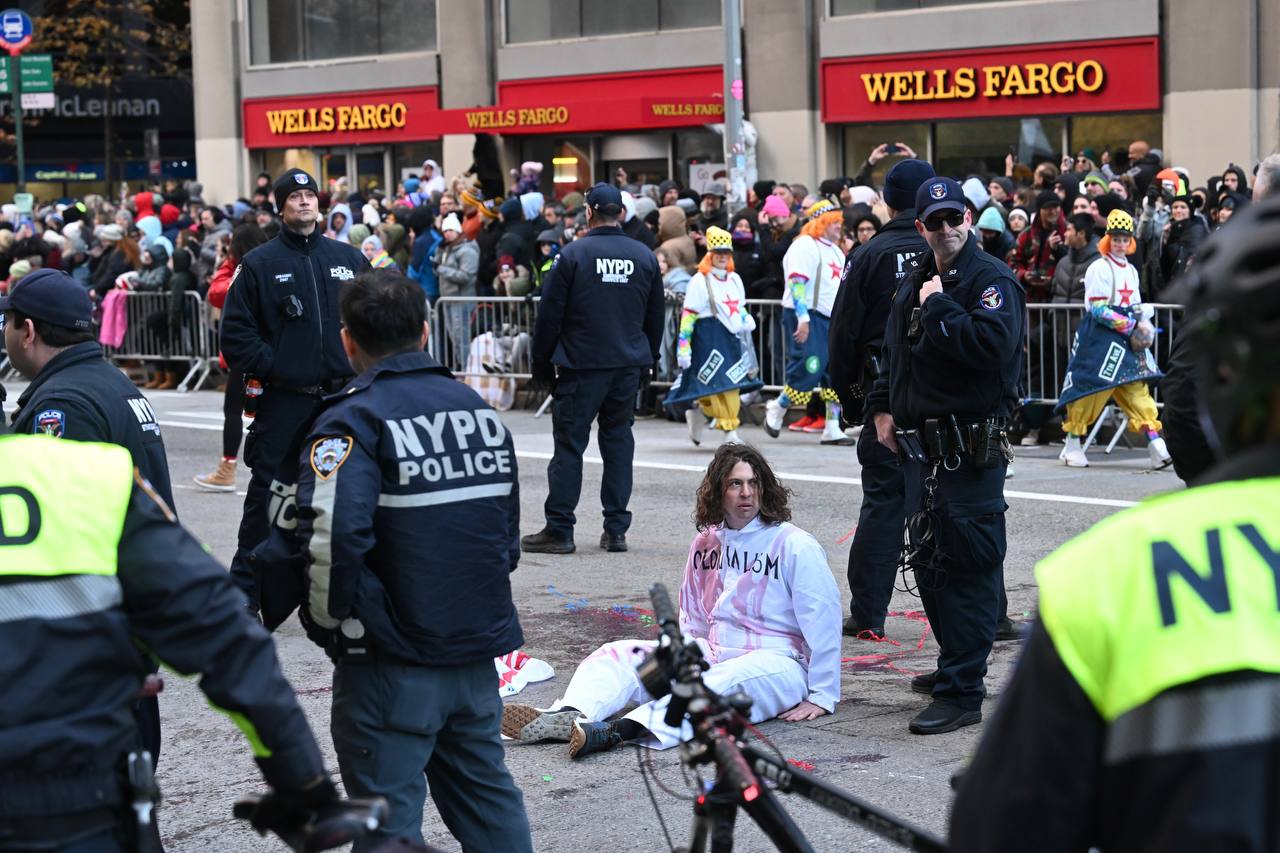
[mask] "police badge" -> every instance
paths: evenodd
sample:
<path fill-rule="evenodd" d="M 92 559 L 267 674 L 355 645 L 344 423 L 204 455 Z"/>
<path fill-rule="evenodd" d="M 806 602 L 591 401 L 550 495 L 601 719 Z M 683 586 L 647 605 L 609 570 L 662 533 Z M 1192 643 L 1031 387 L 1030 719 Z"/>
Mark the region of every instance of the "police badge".
<path fill-rule="evenodd" d="M 311 466 L 316 476 L 323 480 L 327 480 L 335 473 L 347 459 L 352 448 L 353 440 L 351 436 L 337 436 L 318 439 L 313 445 L 310 460 Z"/>
<path fill-rule="evenodd" d="M 62 437 L 65 430 L 66 416 L 62 410 L 50 409 L 39 412 L 33 422 L 33 433 L 47 435 L 57 438 Z"/>

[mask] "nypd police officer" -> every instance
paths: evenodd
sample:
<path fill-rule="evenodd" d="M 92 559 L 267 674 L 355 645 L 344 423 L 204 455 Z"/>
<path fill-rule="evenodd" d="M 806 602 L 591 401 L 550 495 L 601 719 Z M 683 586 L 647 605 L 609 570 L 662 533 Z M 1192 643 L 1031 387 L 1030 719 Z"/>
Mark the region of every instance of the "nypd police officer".
<path fill-rule="evenodd" d="M 228 293 L 221 326 L 221 349 L 229 365 L 264 387 L 245 445 L 245 460 L 252 470 L 231 571 L 236 584 L 256 606 L 257 594 L 253 573 L 246 559 L 249 550 L 266 538 L 269 528 L 269 485 L 296 430 L 306 422 L 320 396 L 340 389 L 351 377 L 351 369 L 340 343 L 338 301 L 341 288 L 369 266 L 363 255 L 352 245 L 325 237 L 319 226 L 318 187 L 313 177 L 299 169 L 290 169 L 278 178 L 272 188 L 283 226 L 276 238 L 249 252 L 242 260 Z"/>
<path fill-rule="evenodd" d="M 170 507 L 173 502 L 166 452 L 154 409 L 137 387 L 105 359 L 92 331 L 92 306 L 85 288 L 61 270 L 43 269 L 24 277 L 0 301 L 3 314 L 6 350 L 13 366 L 31 382 L 18 398 L 11 431 L 20 434 L 43 434 L 81 441 L 105 442 L 126 447 L 137 469 Z M 158 761 L 161 743 L 161 728 L 157 697 L 149 694 L 132 703 L 141 744 Z M 152 660 L 147 664 L 154 673 L 158 665 Z"/>
<path fill-rule="evenodd" d="M 908 261 L 908 273 L 893 298 L 886 327 L 881 372 L 867 404 L 880 442 L 903 459 L 908 539 L 903 558 L 911 568 L 940 648 L 936 672 L 914 678 L 911 689 L 932 694 L 932 703 L 911 721 L 910 731 L 920 734 L 944 733 L 980 721 L 984 678 L 998 620 L 1002 562 L 1006 548 L 1003 486 L 1009 451 L 1003 427 L 1015 404 L 1025 323 L 1023 294 L 1008 267 L 979 248 L 959 184 L 945 177 L 923 182 L 916 195 L 917 230 L 931 250 Z"/>
<path fill-rule="evenodd" d="M 662 284 L 655 256 L 645 245 L 625 235 L 619 225 L 624 205 L 619 189 L 601 182 L 591 189 L 586 199 L 590 231 L 564 248 L 544 280 L 532 344 L 534 378 L 554 383 L 553 421 L 554 455 L 547 468 L 549 493 L 544 505 L 545 529 L 521 539 L 524 551 L 567 554 L 574 551 L 575 510 L 581 493 L 583 454 L 587 446 L 592 422 L 598 420 L 598 446 L 604 463 L 601 490 L 604 520 L 600 546 L 609 551 L 627 551 L 625 535 L 632 519 L 627 507 L 631 493 L 634 440 L 632 431 L 635 397 L 644 372 L 655 363 L 661 342 L 664 301 Z"/>
<path fill-rule="evenodd" d="M 892 298 L 907 273 L 908 262 L 929 248 L 916 229 L 915 195 L 921 183 L 936 176 L 931 164 L 912 158 L 898 163 L 887 173 L 883 195 L 892 216 L 882 229 L 847 258 L 831 319 L 829 347 L 831 381 L 850 420 L 862 417 L 866 396 L 878 376 L 884 342 L 884 331 Z M 848 577 L 851 595 L 851 614 L 844 623 L 844 634 L 875 639 L 884 636 L 886 614 L 892 594 L 902 536 L 904 487 L 902 469 L 896 455 L 877 441 L 874 427 L 866 424 L 858 437 L 857 450 L 863 494 L 858 522 L 849 554 Z"/>
<path fill-rule="evenodd" d="M 282 829 L 308 810 L 336 803 L 336 793 L 294 691 L 281 674 L 271 637 L 247 614 L 225 571 L 183 527 L 136 468 L 129 452 L 112 444 L 54 440 L 30 435 L 0 436 L 0 489 L 6 497 L 0 539 L 0 850 L 102 853 L 160 849 L 151 810 L 155 794 L 127 707 L 149 672 L 137 652 L 139 645 L 153 651 L 176 671 L 194 676 L 212 704 L 236 719 L 275 795 L 262 800 L 253 818 L 257 827 Z"/>
<path fill-rule="evenodd" d="M 424 351 L 428 333 L 421 288 L 392 269 L 363 273 L 341 293 L 342 344 L 358 377 L 341 393 L 325 398 L 300 450 L 297 486 L 297 537 L 308 562 L 302 616 L 308 635 L 335 659 L 332 732 L 344 783 L 352 796 L 385 796 L 391 813 L 381 836 L 420 839 L 426 787 L 445 822 L 466 851 L 527 851 L 532 849 L 522 797 L 506 769 L 499 731 L 502 708 L 493 658 L 520 648 L 523 640 L 508 577 L 518 564 L 519 505 L 517 467 L 512 438 L 494 410 Z M 373 838 L 357 843 L 357 852 L 378 844 Z"/>

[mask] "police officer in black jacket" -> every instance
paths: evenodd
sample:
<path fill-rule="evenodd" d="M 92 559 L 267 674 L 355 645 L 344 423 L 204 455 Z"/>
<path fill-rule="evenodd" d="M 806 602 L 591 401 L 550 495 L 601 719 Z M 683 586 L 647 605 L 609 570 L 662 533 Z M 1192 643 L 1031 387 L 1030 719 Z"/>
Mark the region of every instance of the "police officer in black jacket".
<path fill-rule="evenodd" d="M 43 434 L 75 440 L 111 443 L 128 448 L 134 464 L 169 507 L 173 505 L 169 469 L 159 424 L 149 400 L 115 367 L 106 361 L 92 331 L 92 307 L 86 288 L 60 270 L 41 269 L 23 278 L 0 302 L 4 320 L 6 350 L 14 367 L 31 382 L 18 399 L 13 417 L 12 432 L 19 434 Z M 132 705 L 142 746 L 158 761 L 161 744 L 161 726 L 157 698 L 152 695 L 139 698 Z M 159 664 L 149 661 L 150 670 L 155 673 Z M 80 509 L 92 513 L 92 506 Z"/>
<path fill-rule="evenodd" d="M 917 229 L 932 250 L 909 261 L 908 274 L 894 296 L 886 326 L 882 370 L 867 404 L 880 442 L 903 459 L 909 547 L 903 549 L 940 647 L 937 671 L 912 679 L 912 690 L 931 693 L 933 702 L 910 722 L 910 731 L 921 735 L 948 732 L 980 721 L 984 679 L 998 620 L 1002 564 L 1006 549 L 1003 484 L 1010 454 L 1004 426 L 1016 403 L 1025 320 L 1024 295 L 1007 265 L 983 252 L 973 234 L 961 186 L 949 178 L 926 179 L 916 194 Z"/>
<path fill-rule="evenodd" d="M 318 747 L 289 683 L 283 678 L 269 634 L 249 617 L 224 571 L 180 525 L 123 449 L 112 445 L 0 435 L 0 480 L 6 499 L 0 548 L 0 794 L 0 850 L 117 853 L 159 849 L 148 774 L 127 771 L 145 766 L 127 708 L 149 672 L 136 652 L 139 645 L 152 650 L 177 672 L 199 676 L 199 686 L 212 704 L 235 718 L 275 794 L 261 801 L 253 817 L 258 827 L 282 829 L 307 809 L 322 809 L 337 802 Z"/>
<path fill-rule="evenodd" d="M 246 559 L 248 551 L 265 539 L 269 529 L 269 485 L 295 432 L 307 421 L 319 397 L 338 390 L 351 378 L 351 369 L 340 342 L 338 301 L 341 288 L 369 266 L 367 259 L 352 245 L 325 237 L 319 226 L 318 187 L 313 177 L 299 169 L 290 169 L 276 180 L 273 190 L 283 225 L 277 237 L 248 253 L 242 260 L 228 292 L 221 325 L 221 349 L 230 367 L 261 383 L 264 389 L 245 443 L 245 460 L 252 470 L 231 571 L 236 584 L 256 607 L 257 593 L 253 573 Z"/>
<path fill-rule="evenodd" d="M 906 274 L 908 261 L 929 250 L 916 228 L 915 196 L 920 184 L 936 175 L 931 164 L 912 158 L 898 163 L 887 173 L 883 194 L 892 217 L 871 240 L 849 255 L 832 314 L 829 341 L 831 378 L 843 408 L 851 419 L 859 416 L 879 371 L 886 323 L 892 298 Z M 845 635 L 876 639 L 884 637 L 886 613 L 892 594 L 902 536 L 904 482 L 898 456 L 877 441 L 874 426 L 865 423 L 857 443 L 863 498 L 848 561 L 848 578 L 851 595 L 851 614 L 844 623 Z"/>
<path fill-rule="evenodd" d="M 308 634 L 335 659 L 332 731 L 344 785 L 353 796 L 386 796 L 391 812 L 381 836 L 420 840 L 426 784 L 439 812 L 465 851 L 532 851 L 522 797 L 505 767 L 499 732 L 502 708 L 493 658 L 520 648 L 523 639 L 508 578 L 519 562 L 519 504 L 517 467 L 512 438 L 494 410 L 424 351 L 428 333 L 421 288 L 392 269 L 362 273 L 341 295 L 342 342 L 358 377 L 340 394 L 325 398 L 300 450 L 297 489 L 297 534 L 308 562 L 302 617 Z M 378 845 L 373 837 L 355 845 L 358 852 Z"/>
<path fill-rule="evenodd" d="M 642 377 L 656 361 L 661 341 L 664 310 L 663 286 L 654 253 L 623 233 L 619 223 L 624 207 L 619 189 L 600 182 L 586 196 L 590 232 L 564 247 L 544 281 L 532 342 L 532 368 L 536 379 L 554 383 L 553 423 L 554 455 L 547 468 L 549 493 L 544 505 L 546 524 L 543 530 L 520 540 L 524 551 L 547 553 L 573 553 L 575 516 L 582 485 L 582 456 L 587 446 L 592 421 L 598 419 L 598 443 L 604 465 L 601 489 L 604 523 L 600 547 L 613 552 L 627 551 L 625 535 L 632 518 L 627 509 L 632 487 L 634 403 Z"/>

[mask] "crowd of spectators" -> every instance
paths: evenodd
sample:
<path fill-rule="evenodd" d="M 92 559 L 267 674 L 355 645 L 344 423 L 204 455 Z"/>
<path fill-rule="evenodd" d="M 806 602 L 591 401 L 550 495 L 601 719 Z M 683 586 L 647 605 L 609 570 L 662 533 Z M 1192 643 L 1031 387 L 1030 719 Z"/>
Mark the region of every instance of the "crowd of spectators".
<path fill-rule="evenodd" d="M 1170 282 L 1193 262 L 1201 241 L 1280 180 L 1280 155 L 1271 155 L 1251 171 L 1231 163 L 1219 174 L 1198 177 L 1165 162 L 1162 152 L 1138 140 L 1112 150 L 1083 149 L 1057 163 L 1022 164 L 1009 155 L 1002 175 L 959 175 L 983 249 L 1006 260 L 1026 289 L 1029 303 L 1081 301 L 1084 271 L 1094 258 L 1109 212 L 1121 207 L 1135 216 L 1143 294 L 1158 302 Z M 561 247 L 586 232 L 584 197 L 577 191 L 558 197 L 543 193 L 542 164 L 525 162 L 508 183 L 476 171 L 445 181 L 436 162 L 425 162 L 420 177 L 408 177 L 392 192 L 348 188 L 345 178 L 332 182 L 320 198 L 327 236 L 352 243 L 377 267 L 395 267 L 420 284 L 426 297 L 536 296 Z M 169 336 L 194 324 L 187 292 L 206 297 L 212 284 L 233 272 L 232 234 L 237 226 L 254 225 L 267 240 L 281 227 L 270 194 L 272 176 L 262 172 L 248 196 L 222 206 L 205 203 L 200 183 L 169 180 L 118 200 L 89 195 L 20 213 L 12 203 L 0 206 L 0 290 L 40 266 L 61 267 L 101 301 L 115 289 L 168 294 L 167 307 L 146 317 L 147 328 Z M 782 258 L 803 224 L 801 212 L 825 196 L 844 210 L 842 249 L 846 254 L 875 235 L 889 214 L 872 176 L 887 158 L 917 156 L 908 146 L 874 148 L 854 176 L 830 178 L 814 187 L 762 178 L 749 188 L 745 205 L 730 211 L 725 182 L 716 179 L 694 191 L 671 178 L 656 184 L 632 182 L 623 171 L 616 175 L 626 206 L 624 231 L 656 252 L 675 321 L 686 285 L 705 249 L 705 232 L 714 225 L 732 232 L 735 266 L 750 300 L 774 300 L 783 294 Z M 461 303 L 449 309 L 444 325 L 448 343 L 440 351 L 456 369 L 464 366 L 475 329 L 472 313 Z M 779 376 L 782 349 L 776 324 L 759 323 L 762 351 Z M 160 363 L 146 381 L 149 388 L 172 388 L 179 382 L 181 363 Z M 672 379 L 674 331 L 664 349 L 659 378 Z"/>

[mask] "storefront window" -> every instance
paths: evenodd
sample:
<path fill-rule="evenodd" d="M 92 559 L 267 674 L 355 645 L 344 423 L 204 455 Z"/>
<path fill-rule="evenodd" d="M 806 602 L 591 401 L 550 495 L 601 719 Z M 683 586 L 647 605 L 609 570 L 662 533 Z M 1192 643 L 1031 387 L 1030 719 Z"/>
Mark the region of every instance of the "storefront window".
<path fill-rule="evenodd" d="M 510 44 L 700 27 L 719 26 L 721 18 L 719 0 L 631 0 L 625 3 L 607 3 L 590 0 L 507 0 L 505 7 L 506 41 Z"/>
<path fill-rule="evenodd" d="M 695 183 L 694 178 L 701 176 L 703 184 L 708 174 L 712 178 L 724 170 L 724 144 L 721 136 L 714 132 L 699 128 L 676 131 L 674 135 L 675 157 L 677 172 L 673 177 L 684 187 L 693 187 Z M 698 170 L 698 175 L 694 175 L 694 166 L 712 166 Z"/>
<path fill-rule="evenodd" d="M 855 176 L 872 151 L 883 143 L 903 143 L 911 148 L 921 159 L 928 158 L 928 141 L 929 125 L 925 123 L 853 125 L 844 128 L 844 175 Z M 877 163 L 872 173 L 871 184 L 882 187 L 887 170 L 902 158 L 898 157 L 889 157 Z M 780 179 L 785 176 L 769 176 Z"/>
<path fill-rule="evenodd" d="M 1056 163 L 1060 162 L 1065 118 L 1013 118 L 970 121 L 942 122 L 936 125 L 934 166 L 938 173 L 962 179 L 969 175 L 1004 175 L 1006 157 L 1011 151 L 1015 153 L 1018 161 L 1032 167 L 1046 161 Z"/>
<path fill-rule="evenodd" d="M 437 45 L 436 0 L 378 0 L 360 5 L 343 0 L 249 0 L 250 57 L 255 65 L 346 57 L 435 50 Z"/>
<path fill-rule="evenodd" d="M 961 5 L 975 2 L 975 0 L 831 0 L 831 16 L 838 16 L 917 9 L 945 6 Z M 981 0 L 981 2 L 1007 2 L 1010 0 Z"/>
<path fill-rule="evenodd" d="M 428 159 L 433 159 L 438 163 L 442 162 L 442 143 L 438 141 L 419 142 L 394 145 L 392 150 L 393 162 L 393 179 L 400 183 L 410 175 L 421 177 L 423 162 Z M 446 183 L 450 176 L 445 175 Z M 400 190 L 398 185 L 395 190 Z"/>
<path fill-rule="evenodd" d="M 1126 157 L 1129 143 L 1136 140 L 1144 140 L 1153 148 L 1162 148 L 1163 118 L 1159 113 L 1128 113 L 1077 117 L 1072 119 L 1070 133 L 1072 154 L 1086 148 L 1092 148 L 1101 159 L 1104 151 L 1123 150 Z"/>

